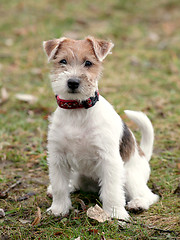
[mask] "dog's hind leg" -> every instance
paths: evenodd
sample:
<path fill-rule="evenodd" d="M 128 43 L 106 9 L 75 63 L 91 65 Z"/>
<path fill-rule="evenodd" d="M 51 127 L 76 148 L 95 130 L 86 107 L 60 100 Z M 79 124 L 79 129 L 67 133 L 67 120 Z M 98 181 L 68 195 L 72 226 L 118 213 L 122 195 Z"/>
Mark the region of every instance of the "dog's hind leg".
<path fill-rule="evenodd" d="M 152 153 L 154 137 L 154 133 L 152 124 L 148 118 L 144 113 L 126 110 L 125 112 L 128 117 L 132 120 L 138 125 L 141 132 L 142 136 L 139 149 L 136 143 L 135 151 L 128 161 L 126 161 L 124 165 L 125 169 L 126 182 L 125 185 L 127 198 L 129 201 L 127 207 L 131 210 L 139 211 L 141 210 L 148 209 L 150 205 L 158 201 L 159 197 L 151 192 L 147 185 L 147 182 L 149 178 L 150 172 L 149 160 L 150 160 Z"/>
<path fill-rule="evenodd" d="M 128 210 L 135 211 L 139 212 L 138 211 L 146 210 L 150 207 L 149 206 L 158 201 L 159 197 L 155 194 L 153 194 L 147 185 L 147 182 L 149 178 L 150 173 L 150 169 L 149 164 L 145 157 L 143 156 L 139 156 L 138 152 L 136 152 L 131 158 L 128 162 L 125 163 L 125 173 L 126 177 L 125 186 L 127 199 L 128 201 L 127 206 Z"/>

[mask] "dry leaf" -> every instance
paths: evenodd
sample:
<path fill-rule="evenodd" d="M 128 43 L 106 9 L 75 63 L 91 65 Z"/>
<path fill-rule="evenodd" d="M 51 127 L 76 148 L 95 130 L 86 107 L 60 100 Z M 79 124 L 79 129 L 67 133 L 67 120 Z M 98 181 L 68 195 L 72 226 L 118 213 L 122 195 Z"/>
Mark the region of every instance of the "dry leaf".
<path fill-rule="evenodd" d="M 0 218 L 1 218 L 5 217 L 5 213 L 3 209 L 1 207 L 0 210 Z"/>
<path fill-rule="evenodd" d="M 37 97 L 34 96 L 29 94 L 17 94 L 15 95 L 16 99 L 17 99 L 21 101 L 30 103 L 31 104 L 35 103 L 37 101 Z"/>
<path fill-rule="evenodd" d="M 40 223 L 41 217 L 41 211 L 39 207 L 37 207 L 37 210 L 36 217 L 32 223 L 32 226 L 38 225 Z"/>
<path fill-rule="evenodd" d="M 149 32 L 149 36 L 148 36 L 151 41 L 155 42 L 159 41 L 160 38 L 158 34 L 154 32 Z"/>
<path fill-rule="evenodd" d="M 54 235 L 57 236 L 63 235 L 63 231 L 57 231 L 59 232 L 55 232 Z"/>
<path fill-rule="evenodd" d="M 6 146 L 10 146 L 10 143 L 8 142 L 1 142 L 0 145 L 0 151 Z"/>
<path fill-rule="evenodd" d="M 2 87 L 4 88 L 1 88 L 1 92 L 0 105 L 7 101 L 9 97 L 9 95 L 6 89 L 7 88 Z"/>
<path fill-rule="evenodd" d="M 13 39 L 9 38 L 5 40 L 5 45 L 10 47 L 10 45 L 11 47 L 14 43 Z"/>
<path fill-rule="evenodd" d="M 89 229 L 88 232 L 95 234 L 93 235 L 98 234 L 99 230 L 98 232 L 98 229 Z"/>
<path fill-rule="evenodd" d="M 180 170 L 180 163 L 177 163 L 178 170 Z"/>
<path fill-rule="evenodd" d="M 106 222 L 104 221 L 109 220 L 111 219 L 109 215 L 100 207 L 96 204 L 94 207 L 90 207 L 87 211 L 87 216 L 90 218 L 97 220 L 99 222 Z"/>
<path fill-rule="evenodd" d="M 29 220 L 19 219 L 19 220 L 22 224 L 26 224 L 32 222 Z"/>

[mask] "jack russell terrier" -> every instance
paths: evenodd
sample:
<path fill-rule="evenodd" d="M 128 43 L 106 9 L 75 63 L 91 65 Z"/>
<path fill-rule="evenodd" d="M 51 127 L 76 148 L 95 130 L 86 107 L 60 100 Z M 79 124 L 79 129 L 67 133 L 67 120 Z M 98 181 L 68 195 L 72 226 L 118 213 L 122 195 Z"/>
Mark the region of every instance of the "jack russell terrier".
<path fill-rule="evenodd" d="M 152 124 L 145 114 L 141 112 L 125 110 L 125 112 L 128 117 L 137 124 L 142 134 L 142 138 L 139 147 L 133 134 L 113 108 L 98 92 L 98 81 L 101 76 L 102 70 L 102 62 L 114 46 L 112 42 L 98 39 L 90 36 L 82 40 L 75 40 L 64 37 L 43 42 L 44 49 L 47 55 L 49 62 L 52 62 L 52 68 L 50 76 L 53 90 L 57 101 L 58 106 L 51 118 L 48 135 L 48 158 L 50 185 L 47 192 L 53 196 L 53 201 L 51 207 L 47 210 L 56 216 L 67 214 L 71 208 L 70 192 L 80 188 L 84 190 L 95 190 L 95 184 L 99 190 L 99 194 L 103 204 L 103 208 L 111 217 L 126 220 L 130 217 L 125 208 L 135 211 L 143 210 L 147 210 L 151 204 L 157 202 L 158 196 L 152 193 L 147 184 L 150 173 L 149 161 L 152 154 L 154 135 Z"/>

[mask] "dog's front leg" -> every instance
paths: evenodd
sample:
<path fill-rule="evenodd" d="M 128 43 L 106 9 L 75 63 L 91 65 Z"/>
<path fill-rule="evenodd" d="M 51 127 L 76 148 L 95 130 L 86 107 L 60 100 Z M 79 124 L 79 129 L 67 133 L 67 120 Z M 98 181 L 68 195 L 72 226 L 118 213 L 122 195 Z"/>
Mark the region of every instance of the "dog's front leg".
<path fill-rule="evenodd" d="M 100 199 L 102 200 L 103 204 L 103 208 L 111 217 L 125 220 L 129 219 L 129 215 L 125 209 L 125 203 L 124 182 L 124 169 L 122 159 L 121 159 L 119 154 L 116 156 L 109 156 L 109 158 L 104 159 L 103 158 L 100 173 L 101 171 L 100 184 Z"/>
<path fill-rule="evenodd" d="M 70 170 L 68 166 L 62 161 L 62 157 L 60 155 L 53 153 L 54 154 L 49 154 L 49 160 L 48 158 L 49 168 L 49 172 L 50 182 L 52 187 L 52 191 L 53 201 L 51 207 L 46 211 L 51 211 L 54 215 L 58 216 L 59 215 L 64 215 L 68 213 L 70 208 L 71 208 L 71 203 L 69 189 L 68 183 L 69 185 L 69 180 Z"/>

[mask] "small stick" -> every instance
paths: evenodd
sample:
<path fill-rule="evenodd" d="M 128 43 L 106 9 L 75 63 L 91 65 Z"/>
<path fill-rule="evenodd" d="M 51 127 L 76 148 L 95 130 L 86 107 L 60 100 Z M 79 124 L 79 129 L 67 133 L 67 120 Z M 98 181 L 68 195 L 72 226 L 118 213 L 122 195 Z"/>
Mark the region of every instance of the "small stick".
<path fill-rule="evenodd" d="M 20 181 L 19 179 L 17 182 L 13 184 L 0 194 L 2 196 L 6 196 L 9 191 L 14 188 L 18 185 L 22 183 L 21 179 Z"/>

